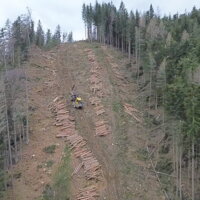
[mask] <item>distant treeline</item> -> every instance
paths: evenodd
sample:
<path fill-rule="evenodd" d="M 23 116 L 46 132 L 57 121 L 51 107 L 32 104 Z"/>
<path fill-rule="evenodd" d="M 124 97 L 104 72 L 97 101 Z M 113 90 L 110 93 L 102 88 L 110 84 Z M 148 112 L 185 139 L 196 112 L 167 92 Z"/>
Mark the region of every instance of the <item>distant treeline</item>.
<path fill-rule="evenodd" d="M 144 111 L 148 113 L 147 116 L 151 116 L 153 112 L 164 107 L 165 111 L 162 118 L 162 126 L 168 140 L 171 140 L 170 147 L 167 151 L 172 152 L 173 148 L 173 155 L 172 162 L 174 163 L 167 166 L 173 166 L 172 173 L 176 176 L 175 187 L 175 195 L 171 199 L 200 199 L 199 188 L 200 176 L 199 178 L 200 158 L 200 10 L 194 7 L 191 12 L 180 14 L 176 14 L 162 17 L 155 13 L 152 5 L 150 5 L 150 9 L 142 13 L 137 10 L 128 12 L 122 1 L 118 10 L 113 3 L 101 3 L 96 2 L 95 5 L 90 5 L 83 4 L 82 9 L 82 17 L 85 24 L 86 34 L 89 41 L 95 41 L 115 47 L 123 52 L 128 54 L 134 77 L 136 78 L 139 91 L 141 92 L 142 99 L 146 102 L 147 108 L 143 107 Z"/>
<path fill-rule="evenodd" d="M 60 26 L 58 24 L 55 31 L 53 35 L 49 28 L 46 33 L 44 32 L 41 21 L 39 20 L 35 31 L 35 23 L 32 18 L 29 9 L 27 14 L 20 15 L 13 23 L 8 19 L 3 27 L 0 28 L 0 68 L 4 67 L 11 66 L 15 67 L 20 65 L 20 63 L 26 59 L 28 54 L 28 50 L 30 46 L 34 44 L 42 48 L 48 49 L 63 42 L 73 42 L 73 36 L 72 32 L 62 34 Z"/>

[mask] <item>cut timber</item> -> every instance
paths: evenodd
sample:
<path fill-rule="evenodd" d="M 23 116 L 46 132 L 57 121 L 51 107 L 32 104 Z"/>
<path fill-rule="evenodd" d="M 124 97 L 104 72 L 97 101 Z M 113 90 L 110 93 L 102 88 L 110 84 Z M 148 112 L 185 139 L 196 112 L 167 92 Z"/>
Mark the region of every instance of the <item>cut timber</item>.
<path fill-rule="evenodd" d="M 69 130 L 68 128 L 68 130 L 61 132 L 55 136 L 57 137 L 57 138 L 70 136 L 71 135 L 73 134 L 74 130 Z"/>
<path fill-rule="evenodd" d="M 131 105 L 129 104 L 124 104 L 124 111 L 128 114 L 132 116 L 136 121 L 142 123 L 142 121 L 139 117 L 134 114 L 134 112 L 136 112 L 141 115 L 141 112 L 140 112 Z"/>
<path fill-rule="evenodd" d="M 91 49 L 85 49 L 84 52 L 89 53 L 93 52 L 92 51 Z"/>
<path fill-rule="evenodd" d="M 61 96 L 56 97 L 53 101 L 54 103 L 58 101 L 64 97 Z"/>
<path fill-rule="evenodd" d="M 91 67 L 90 71 L 91 75 L 89 79 L 90 83 L 90 91 L 93 93 L 94 97 L 92 97 L 89 99 L 91 104 L 94 105 L 95 105 L 95 113 L 98 117 L 98 118 L 102 117 L 102 116 L 105 112 L 104 106 L 101 103 L 100 97 L 101 98 L 103 98 L 105 94 L 104 82 L 102 80 L 102 68 L 95 59 L 95 54 L 91 51 L 86 50 L 87 54 L 88 52 L 88 57 L 89 59 L 93 59 L 95 60 L 91 63 Z M 102 120 L 95 123 L 95 134 L 98 136 L 103 136 L 108 135 L 111 131 L 110 132 L 110 127 Z"/>
<path fill-rule="evenodd" d="M 98 116 L 104 114 L 105 112 L 105 110 L 99 110 L 97 111 L 96 112 L 97 117 Z"/>
<path fill-rule="evenodd" d="M 66 115 L 58 115 L 60 116 L 56 117 L 56 121 L 59 122 L 61 122 L 68 119 L 68 116 Z"/>
<path fill-rule="evenodd" d="M 55 126 L 63 126 L 63 123 L 55 123 Z"/>
<path fill-rule="evenodd" d="M 77 194 L 76 199 L 77 200 L 96 200 L 99 196 L 97 192 L 97 188 L 93 186 L 88 186 L 90 187 L 87 187 L 82 190 Z"/>
<path fill-rule="evenodd" d="M 104 122 L 106 121 L 101 120 L 103 121 L 98 121 L 95 123 L 96 127 L 95 129 L 96 135 L 100 136 L 104 136 L 109 134 L 110 132 L 108 125 Z"/>
<path fill-rule="evenodd" d="M 96 93 L 97 97 L 102 98 L 103 98 L 104 94 L 103 91 L 97 91 Z"/>
<path fill-rule="evenodd" d="M 103 105 L 100 105 L 95 107 L 96 115 L 100 115 L 104 113 L 105 113 L 105 111 Z"/>
<path fill-rule="evenodd" d="M 70 146 L 70 148 L 74 153 L 75 157 L 80 159 L 80 160 L 82 164 L 73 172 L 75 173 L 83 166 L 85 176 L 87 180 L 93 179 L 98 180 L 102 175 L 101 166 L 93 154 L 87 147 L 87 143 L 82 136 L 80 136 L 77 132 L 75 128 L 75 121 L 74 123 L 75 118 L 71 116 L 67 110 L 66 109 L 63 98 L 57 98 L 50 107 L 50 109 L 54 115 L 55 117 L 56 123 L 55 125 L 60 127 L 60 130 L 56 137 L 61 138 L 65 137 L 68 142 Z"/>
<path fill-rule="evenodd" d="M 131 111 L 136 112 L 141 114 L 141 112 L 139 111 L 130 104 L 126 103 L 125 102 L 124 106 L 126 109 Z"/>
<path fill-rule="evenodd" d="M 93 97 L 89 98 L 90 103 L 93 105 L 99 105 L 101 102 L 99 98 L 97 97 Z"/>
<path fill-rule="evenodd" d="M 98 74 L 98 71 L 99 67 L 97 65 L 96 67 L 92 67 L 90 71 L 90 72 L 96 74 L 94 73 Z"/>
<path fill-rule="evenodd" d="M 57 113 L 57 115 L 67 114 L 68 112 L 66 110 L 62 109 L 63 110 L 59 110 Z"/>
<path fill-rule="evenodd" d="M 101 80 L 99 77 L 99 74 L 97 72 L 93 74 L 90 78 L 91 79 L 89 79 L 91 84 L 97 84 L 102 81 Z"/>
<path fill-rule="evenodd" d="M 103 89 L 103 85 L 101 81 L 100 83 L 95 83 L 95 84 L 90 86 L 90 90 L 95 93 L 95 92 Z"/>
<path fill-rule="evenodd" d="M 95 61 L 93 57 L 89 57 L 89 60 L 90 62 L 94 62 Z"/>
<path fill-rule="evenodd" d="M 98 127 L 106 123 L 104 122 L 106 121 L 101 120 L 103 121 L 99 121 L 95 122 L 95 126 Z"/>
<path fill-rule="evenodd" d="M 63 124 L 63 127 L 60 128 L 61 132 L 62 130 L 71 129 L 69 128 L 75 129 L 75 125 L 74 124 L 66 123 L 68 124 Z"/>
<path fill-rule="evenodd" d="M 83 166 L 84 165 L 83 162 L 79 164 L 78 167 L 76 167 L 71 176 L 72 176 L 78 173 Z"/>
<path fill-rule="evenodd" d="M 70 115 L 68 119 L 71 121 L 75 121 L 75 117 L 71 116 Z"/>

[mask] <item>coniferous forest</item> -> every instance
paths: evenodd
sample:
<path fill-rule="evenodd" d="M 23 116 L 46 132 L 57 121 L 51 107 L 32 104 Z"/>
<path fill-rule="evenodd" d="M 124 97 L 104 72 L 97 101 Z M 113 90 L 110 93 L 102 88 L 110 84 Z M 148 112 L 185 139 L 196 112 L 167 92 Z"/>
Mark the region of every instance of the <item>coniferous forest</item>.
<path fill-rule="evenodd" d="M 164 145 L 160 145 L 160 159 L 158 163 L 166 171 L 166 175 L 173 176 L 173 188 L 170 190 L 167 186 L 165 189 L 168 194 L 166 195 L 168 199 L 200 199 L 200 179 L 199 175 L 200 159 L 200 10 L 195 7 L 188 13 L 161 16 L 155 12 L 152 4 L 148 11 L 142 13 L 137 10 L 128 12 L 123 1 L 117 9 L 113 3 L 98 3 L 97 1 L 95 5 L 90 5 L 83 4 L 82 9 L 82 16 L 85 26 L 85 34 L 90 42 L 94 41 L 114 47 L 127 55 L 133 72 L 132 76 L 136 80 L 141 101 L 146 105 L 145 113 L 147 120 L 147 127 L 153 130 L 160 128 L 165 134 L 164 139 Z M 156 112 L 161 113 L 159 122 L 152 113 Z M 160 177 L 162 182 L 167 182 Z M 173 193 L 174 196 L 167 195 Z M 153 128 L 152 125 L 158 125 Z"/>

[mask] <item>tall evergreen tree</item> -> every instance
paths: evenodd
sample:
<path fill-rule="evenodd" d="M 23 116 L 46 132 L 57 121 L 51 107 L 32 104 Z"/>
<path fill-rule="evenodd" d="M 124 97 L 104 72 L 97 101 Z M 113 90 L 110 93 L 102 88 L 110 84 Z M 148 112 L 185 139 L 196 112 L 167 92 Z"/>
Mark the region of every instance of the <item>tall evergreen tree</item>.
<path fill-rule="evenodd" d="M 60 25 L 57 25 L 55 32 L 52 39 L 53 39 L 53 43 L 57 45 L 61 43 L 61 30 Z"/>
<path fill-rule="evenodd" d="M 52 43 L 52 35 L 50 29 L 48 29 L 46 35 L 46 44 L 45 42 L 46 47 L 50 47 Z"/>
<path fill-rule="evenodd" d="M 43 47 L 44 45 L 45 38 L 44 37 L 44 33 L 41 22 L 39 19 L 36 33 L 36 45 L 40 47 Z"/>

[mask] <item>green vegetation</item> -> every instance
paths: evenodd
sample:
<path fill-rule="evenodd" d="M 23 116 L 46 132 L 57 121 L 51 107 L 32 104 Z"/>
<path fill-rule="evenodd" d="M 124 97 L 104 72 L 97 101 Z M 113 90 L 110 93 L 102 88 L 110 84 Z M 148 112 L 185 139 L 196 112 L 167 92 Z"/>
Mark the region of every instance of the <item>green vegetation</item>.
<path fill-rule="evenodd" d="M 121 103 L 119 102 L 113 102 L 113 111 L 117 113 L 119 113 L 123 111 L 123 107 Z"/>
<path fill-rule="evenodd" d="M 70 151 L 66 146 L 65 150 L 61 165 L 60 166 L 57 171 L 54 177 L 54 182 L 53 186 L 55 191 L 55 200 L 57 199 L 62 200 L 69 200 L 70 188 L 71 171 L 70 164 Z"/>
<path fill-rule="evenodd" d="M 53 200 L 54 199 L 54 195 L 53 191 L 54 193 L 52 186 L 48 184 L 45 186 L 45 188 L 43 192 L 43 197 L 42 197 L 38 200 Z"/>
<path fill-rule="evenodd" d="M 48 146 L 43 149 L 44 152 L 47 153 L 51 154 L 55 153 L 56 145 L 54 144 L 49 146 Z"/>
<path fill-rule="evenodd" d="M 46 185 L 44 190 L 43 192 L 43 196 L 38 200 L 69 200 L 70 192 L 71 171 L 70 162 L 70 150 L 66 147 L 64 151 L 64 155 L 62 159 L 62 161 L 55 174 L 54 173 L 53 182 L 51 185 L 49 184 Z M 46 163 L 53 164 L 52 160 Z"/>
<path fill-rule="evenodd" d="M 144 161 L 147 160 L 148 160 L 148 154 L 147 150 L 142 148 L 143 149 L 138 149 L 137 154 L 137 158 Z"/>
<path fill-rule="evenodd" d="M 54 162 L 53 160 L 50 160 L 46 162 L 45 165 L 48 169 L 49 168 L 53 166 Z"/>
<path fill-rule="evenodd" d="M 42 168 L 47 168 L 45 167 L 50 168 L 53 166 L 54 162 L 53 160 L 48 160 L 48 161 L 38 165 L 37 167 L 37 171 L 38 170 Z"/>
<path fill-rule="evenodd" d="M 199 199 L 198 191 L 199 183 L 198 178 L 193 174 L 200 174 L 199 168 L 200 164 L 199 158 L 200 136 L 200 38 L 200 10 L 194 7 L 191 12 L 160 17 L 160 15 L 155 13 L 152 4 L 146 12 L 141 13 L 137 11 L 128 13 L 122 1 L 118 9 L 111 3 L 101 3 L 96 2 L 94 6 L 83 4 L 82 11 L 82 17 L 87 29 L 88 39 L 90 42 L 95 40 L 101 43 L 105 43 L 119 49 L 124 53 L 127 53 L 131 64 L 127 66 L 132 72 L 132 78 L 134 78 L 138 86 L 138 90 L 141 94 L 140 103 L 142 108 L 146 113 L 146 120 L 148 128 L 162 127 L 158 133 L 162 132 L 166 137 L 163 141 L 168 138 L 168 144 L 157 149 L 161 157 L 165 154 L 166 158 L 171 156 L 171 160 L 173 160 L 172 170 L 168 172 L 175 173 L 177 178 L 174 182 L 176 193 L 171 199 L 182 199 L 184 191 L 189 191 L 187 195 L 193 199 Z M 114 105 L 113 110 L 117 112 L 120 111 L 118 105 Z M 162 116 L 156 116 L 157 110 L 161 111 Z M 169 132 L 170 126 L 177 127 L 173 131 Z M 168 165 L 160 167 L 163 170 L 168 169 Z M 181 186 L 186 185 L 191 186 L 190 190 Z M 91 31 L 95 28 L 96 34 Z M 188 173 L 183 174 L 186 170 Z"/>

